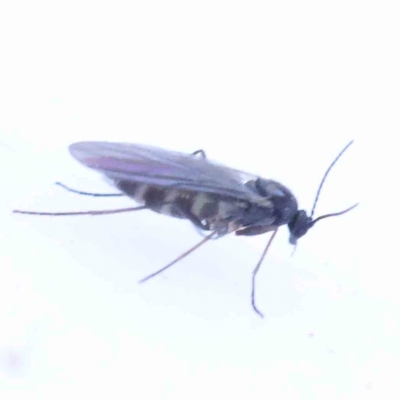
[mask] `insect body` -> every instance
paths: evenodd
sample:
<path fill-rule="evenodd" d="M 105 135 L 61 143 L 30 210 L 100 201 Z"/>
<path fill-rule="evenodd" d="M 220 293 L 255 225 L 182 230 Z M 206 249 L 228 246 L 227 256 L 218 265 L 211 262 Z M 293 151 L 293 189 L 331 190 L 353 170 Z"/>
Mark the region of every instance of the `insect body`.
<path fill-rule="evenodd" d="M 218 194 L 198 192 L 176 188 L 167 188 L 139 183 L 133 183 L 123 180 L 115 182 L 116 187 L 124 193 L 149 209 L 156 212 L 178 218 L 189 219 L 198 229 L 215 232 L 215 236 L 221 236 L 235 231 L 237 235 L 254 235 L 270 231 L 272 227 L 286 224 L 292 219 L 297 207 L 296 200 L 287 189 L 272 181 L 259 180 L 255 181 L 249 181 L 249 184 L 263 185 L 263 195 L 257 203 Z M 259 195 L 256 190 L 253 195 Z"/>
<path fill-rule="evenodd" d="M 255 311 L 262 316 L 255 304 L 255 278 L 264 257 L 280 225 L 288 225 L 291 244 L 296 244 L 298 238 L 302 237 L 319 220 L 327 217 L 339 215 L 351 210 L 355 205 L 341 212 L 325 215 L 313 220 L 314 209 L 322 186 L 328 173 L 334 164 L 352 142 L 343 149 L 328 169 L 320 185 L 311 215 L 307 216 L 305 210 L 299 210 L 296 199 L 289 189 L 276 181 L 264 179 L 247 173 L 222 166 L 207 160 L 203 151 L 198 151 L 190 155 L 164 150 L 154 147 L 122 143 L 96 142 L 81 142 L 70 145 L 70 151 L 73 157 L 84 165 L 103 174 L 121 192 L 114 195 L 125 195 L 134 199 L 141 206 L 114 210 L 56 213 L 46 213 L 14 210 L 18 213 L 42 215 L 98 215 L 147 209 L 163 214 L 178 218 L 188 219 L 200 230 L 208 232 L 204 239 L 165 267 L 143 279 L 142 282 L 164 271 L 209 240 L 231 233 L 244 236 L 260 235 L 269 231 L 273 233 L 253 273 L 252 304 Z M 59 184 L 69 190 L 81 194 L 97 196 L 110 196 L 76 191 Z"/>

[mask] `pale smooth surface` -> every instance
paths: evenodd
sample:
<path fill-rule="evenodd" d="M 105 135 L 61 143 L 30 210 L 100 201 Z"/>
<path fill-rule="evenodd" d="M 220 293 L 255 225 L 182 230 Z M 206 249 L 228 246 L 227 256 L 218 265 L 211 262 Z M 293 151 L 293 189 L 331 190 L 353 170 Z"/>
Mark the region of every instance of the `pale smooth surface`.
<path fill-rule="evenodd" d="M 253 399 L 400 399 L 398 207 L 400 55 L 400 7 L 389 3 L 287 3 L 277 4 L 212 2 L 190 3 L 103 3 L 81 2 L 3 2 L 1 12 L 0 239 L 1 284 L 0 289 L 0 399 Z M 279 181 L 293 190 L 301 206 L 309 211 L 319 182 L 328 164 L 351 138 L 356 141 L 333 170 L 321 196 L 315 215 L 338 211 L 360 201 L 360 207 L 344 216 L 322 222 L 301 239 L 293 258 L 285 226 L 279 232 L 259 275 L 257 301 L 266 318 L 261 319 L 250 309 L 250 275 L 269 237 L 227 238 L 210 243 L 165 274 L 141 286 L 136 281 L 165 264 L 201 239 L 189 223 L 146 212 L 96 217 L 44 218 L 11 214 L 12 208 L 61 211 L 129 207 L 129 199 L 97 199 L 70 194 L 53 184 L 59 180 L 77 189 L 103 192 L 112 191 L 97 174 L 81 166 L 68 155 L 67 145 L 80 140 L 103 140 L 145 143 L 188 153 L 203 147 L 211 159 Z"/>

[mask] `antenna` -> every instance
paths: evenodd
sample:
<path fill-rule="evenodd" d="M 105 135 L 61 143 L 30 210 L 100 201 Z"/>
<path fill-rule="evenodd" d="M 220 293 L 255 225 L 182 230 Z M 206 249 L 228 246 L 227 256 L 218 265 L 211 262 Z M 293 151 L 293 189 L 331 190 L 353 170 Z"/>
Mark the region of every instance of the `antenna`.
<path fill-rule="evenodd" d="M 317 203 L 323 186 L 328 175 L 332 168 L 347 149 L 353 144 L 354 140 L 351 140 L 341 151 L 330 165 L 326 171 L 322 179 L 317 192 L 310 217 L 312 219 L 314 214 Z M 313 221 L 313 225 L 318 221 L 324 218 L 340 215 L 345 213 L 351 210 L 356 207 L 358 203 L 343 211 L 335 213 L 324 215 L 319 217 Z"/>

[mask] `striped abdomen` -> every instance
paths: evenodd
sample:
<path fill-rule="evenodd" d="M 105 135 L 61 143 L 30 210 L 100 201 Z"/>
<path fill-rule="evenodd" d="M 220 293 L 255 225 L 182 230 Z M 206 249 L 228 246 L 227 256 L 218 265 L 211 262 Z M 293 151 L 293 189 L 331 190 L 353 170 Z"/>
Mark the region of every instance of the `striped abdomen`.
<path fill-rule="evenodd" d="M 194 192 L 130 182 L 131 181 L 120 181 L 115 184 L 120 190 L 140 204 L 144 204 L 151 210 L 166 215 L 178 218 L 182 218 L 190 220 L 204 229 L 220 229 L 226 226 L 230 222 L 243 214 L 243 211 L 247 204 L 233 199 L 222 199 L 219 195 L 198 192 Z M 206 223 L 209 228 L 204 228 Z"/>

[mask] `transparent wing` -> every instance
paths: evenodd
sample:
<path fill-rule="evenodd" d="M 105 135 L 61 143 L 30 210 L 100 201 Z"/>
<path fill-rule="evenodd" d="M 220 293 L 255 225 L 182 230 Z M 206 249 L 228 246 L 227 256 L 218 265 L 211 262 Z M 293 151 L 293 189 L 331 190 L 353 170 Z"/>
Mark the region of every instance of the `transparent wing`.
<path fill-rule="evenodd" d="M 103 142 L 80 142 L 71 145 L 69 149 L 72 156 L 82 164 L 103 174 L 114 182 L 122 180 L 166 187 L 172 187 L 184 190 L 196 191 L 228 196 L 255 202 L 261 198 L 242 183 L 255 177 L 249 174 L 222 166 L 204 159 L 181 153 L 165 150 L 155 147 L 134 144 Z"/>

